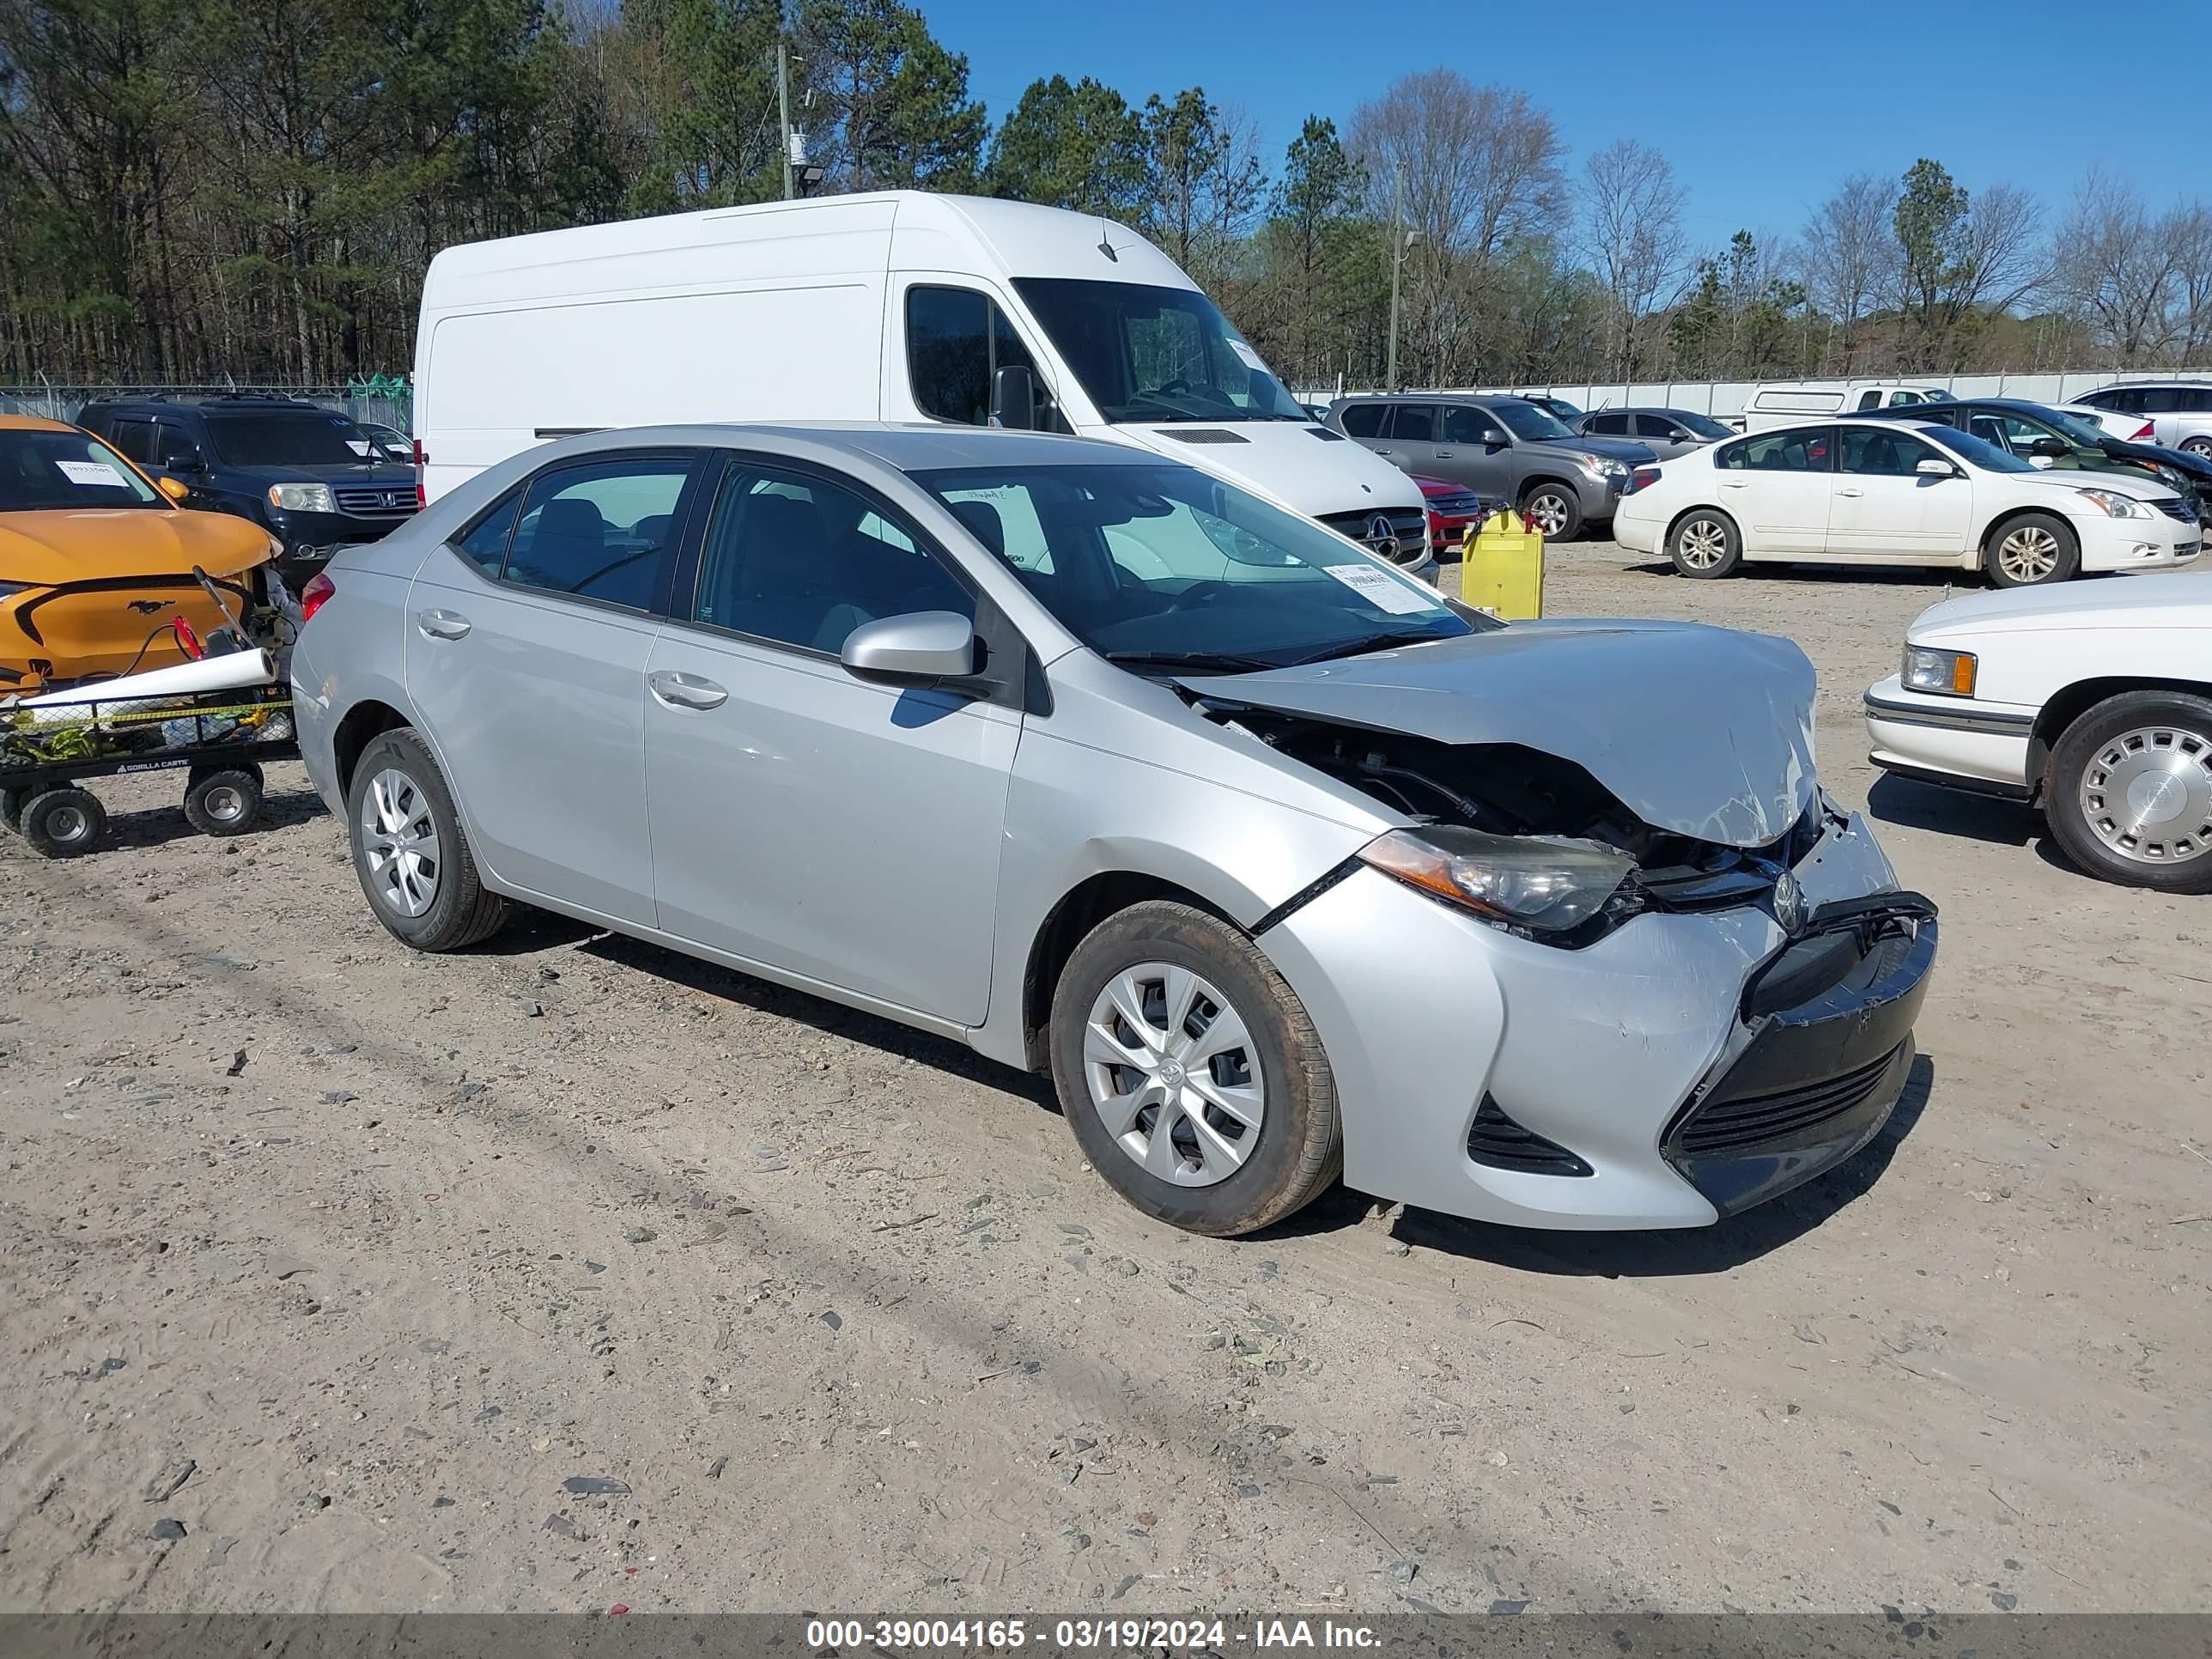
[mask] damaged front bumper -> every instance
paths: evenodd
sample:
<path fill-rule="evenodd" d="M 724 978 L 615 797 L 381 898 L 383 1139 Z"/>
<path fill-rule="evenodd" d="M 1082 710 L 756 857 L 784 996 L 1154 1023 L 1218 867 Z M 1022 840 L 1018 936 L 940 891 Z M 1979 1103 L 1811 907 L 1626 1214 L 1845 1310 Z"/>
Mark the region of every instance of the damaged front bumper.
<path fill-rule="evenodd" d="M 1925 901 L 1895 892 L 1893 872 L 1861 819 L 1835 819 L 1792 869 L 1810 917 L 1793 934 L 1765 904 L 1640 915 L 1578 951 L 1514 937 L 1365 867 L 1348 876 L 1261 934 L 1259 942 L 1305 1003 L 1331 1060 L 1342 1115 L 1346 1183 L 1363 1192 L 1456 1216 L 1534 1227 L 1594 1230 L 1700 1226 L 1785 1190 L 1850 1157 L 1878 1131 L 1901 1093 L 1912 1061 L 1909 1034 L 1933 964 L 1936 925 Z"/>

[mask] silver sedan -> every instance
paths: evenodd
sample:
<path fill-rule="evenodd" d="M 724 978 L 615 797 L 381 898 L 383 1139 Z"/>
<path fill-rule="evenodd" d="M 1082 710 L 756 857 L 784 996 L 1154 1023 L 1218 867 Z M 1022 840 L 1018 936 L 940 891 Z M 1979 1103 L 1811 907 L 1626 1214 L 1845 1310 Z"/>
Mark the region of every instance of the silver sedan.
<path fill-rule="evenodd" d="M 702 427 L 611 432 L 556 443 L 490 467 L 380 543 L 341 552 L 310 590 L 292 668 L 303 750 L 317 787 L 344 822 L 369 909 L 415 949 L 450 951 L 488 938 L 517 903 L 546 908 L 966 1042 L 995 1060 L 1051 1073 L 1067 1121 L 1094 1168 L 1147 1214 L 1203 1234 L 1243 1234 L 1286 1217 L 1332 1182 L 1462 1217 L 1563 1229 L 1699 1226 L 1818 1175 L 1873 1137 L 1904 1089 L 1937 933 L 1931 906 L 1896 885 L 1867 827 L 1819 790 L 1810 748 L 1811 665 L 1788 641 L 1683 624 L 1553 622 L 1506 627 L 1462 608 L 1333 532 L 1186 466 L 1067 438 L 943 428 Z"/>

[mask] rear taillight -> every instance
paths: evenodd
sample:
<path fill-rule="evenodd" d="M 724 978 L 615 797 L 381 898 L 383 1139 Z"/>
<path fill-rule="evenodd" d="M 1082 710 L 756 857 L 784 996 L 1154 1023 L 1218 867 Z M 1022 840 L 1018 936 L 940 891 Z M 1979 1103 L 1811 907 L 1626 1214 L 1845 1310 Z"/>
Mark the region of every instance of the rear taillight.
<path fill-rule="evenodd" d="M 326 600 L 335 593 L 335 586 L 326 573 L 319 572 L 307 581 L 301 594 L 302 623 L 313 618 Z"/>
<path fill-rule="evenodd" d="M 2132 436 L 2130 441 L 2150 441 L 2154 440 L 2155 433 L 2154 423 L 2146 422 Z"/>
<path fill-rule="evenodd" d="M 416 489 L 417 510 L 428 505 L 424 478 L 424 470 L 428 463 L 428 458 L 420 438 L 412 439 L 412 460 L 417 473 Z"/>
<path fill-rule="evenodd" d="M 1632 475 L 1630 486 L 1630 493 L 1643 489 L 1656 483 L 1662 476 L 1662 468 L 1656 465 L 1638 466 Z"/>

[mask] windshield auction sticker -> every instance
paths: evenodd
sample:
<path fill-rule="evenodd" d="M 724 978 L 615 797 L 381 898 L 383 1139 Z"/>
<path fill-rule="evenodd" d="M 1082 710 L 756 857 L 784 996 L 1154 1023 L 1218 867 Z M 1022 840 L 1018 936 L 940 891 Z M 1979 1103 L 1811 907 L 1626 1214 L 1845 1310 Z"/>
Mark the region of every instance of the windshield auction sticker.
<path fill-rule="evenodd" d="M 58 460 L 55 463 L 71 482 L 78 486 L 118 489 L 127 488 L 124 480 L 110 464 L 100 461 Z"/>
<path fill-rule="evenodd" d="M 1321 567 L 1326 573 L 1385 611 L 1395 614 L 1432 612 L 1443 609 L 1377 566 L 1361 563 Z"/>

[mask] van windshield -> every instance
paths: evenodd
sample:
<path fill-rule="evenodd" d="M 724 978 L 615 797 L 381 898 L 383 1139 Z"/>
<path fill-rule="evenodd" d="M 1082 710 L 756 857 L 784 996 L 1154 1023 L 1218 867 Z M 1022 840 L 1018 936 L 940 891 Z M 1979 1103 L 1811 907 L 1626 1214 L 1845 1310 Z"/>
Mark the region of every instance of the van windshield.
<path fill-rule="evenodd" d="M 1147 284 L 1059 278 L 1016 278 L 1013 285 L 1109 423 L 1285 420 L 1310 423 L 1314 417 L 1285 392 L 1257 354 L 1202 293 Z"/>

